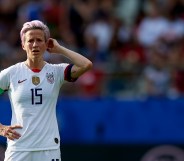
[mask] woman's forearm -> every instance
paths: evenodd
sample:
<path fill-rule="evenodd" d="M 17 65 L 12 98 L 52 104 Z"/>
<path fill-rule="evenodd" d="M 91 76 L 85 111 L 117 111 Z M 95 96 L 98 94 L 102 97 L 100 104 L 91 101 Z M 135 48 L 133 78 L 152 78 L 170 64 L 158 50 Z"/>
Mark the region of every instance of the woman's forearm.
<path fill-rule="evenodd" d="M 51 53 L 61 54 L 62 55 L 68 58 L 72 63 L 73 64 L 74 64 L 71 70 L 71 77 L 73 78 L 77 78 L 87 71 L 92 68 L 92 62 L 90 60 L 76 52 L 66 48 L 60 45 L 57 41 L 57 40 L 50 38 L 48 42 L 48 44 L 51 44 L 47 46 L 49 47 L 48 48 L 47 50 Z"/>
<path fill-rule="evenodd" d="M 92 66 L 92 62 L 83 56 L 79 54 L 78 53 L 68 49 L 62 46 L 61 45 L 59 49 L 61 54 L 71 60 L 73 64 L 74 64 L 79 67 L 86 67 L 91 68 Z"/>

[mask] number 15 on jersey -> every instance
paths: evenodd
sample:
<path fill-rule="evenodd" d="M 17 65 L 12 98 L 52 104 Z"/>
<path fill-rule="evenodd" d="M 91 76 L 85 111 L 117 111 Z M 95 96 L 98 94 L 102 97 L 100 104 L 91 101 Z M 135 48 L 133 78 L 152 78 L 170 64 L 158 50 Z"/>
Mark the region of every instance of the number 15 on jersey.
<path fill-rule="evenodd" d="M 32 104 L 33 105 L 38 104 L 42 104 L 42 88 L 31 88 L 33 89 L 29 89 L 31 90 Z"/>

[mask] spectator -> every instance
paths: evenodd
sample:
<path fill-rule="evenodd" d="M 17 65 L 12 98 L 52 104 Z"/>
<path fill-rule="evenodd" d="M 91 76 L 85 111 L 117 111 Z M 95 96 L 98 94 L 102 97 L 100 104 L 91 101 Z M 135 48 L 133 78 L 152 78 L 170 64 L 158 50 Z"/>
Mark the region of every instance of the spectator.
<path fill-rule="evenodd" d="M 171 77 L 169 70 L 167 67 L 167 56 L 160 53 L 157 49 L 153 48 L 149 50 L 151 50 L 150 61 L 148 65 L 145 68 L 143 72 L 144 85 L 141 87 L 144 91 L 144 94 L 147 96 L 154 96 L 158 97 L 159 96 L 167 96 L 168 94 L 169 89 L 170 85 Z"/>

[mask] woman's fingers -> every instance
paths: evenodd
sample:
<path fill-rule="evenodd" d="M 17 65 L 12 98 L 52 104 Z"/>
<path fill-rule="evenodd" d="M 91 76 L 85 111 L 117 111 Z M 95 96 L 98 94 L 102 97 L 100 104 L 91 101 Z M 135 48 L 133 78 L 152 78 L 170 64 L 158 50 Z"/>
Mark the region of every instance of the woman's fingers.
<path fill-rule="evenodd" d="M 23 127 L 19 125 L 12 125 L 14 126 L 9 126 L 13 129 L 18 129 Z"/>
<path fill-rule="evenodd" d="M 11 140 L 18 139 L 22 136 L 17 132 L 13 129 L 18 129 L 23 127 L 19 125 L 14 125 L 12 126 L 7 126 L 5 127 L 4 136 Z"/>

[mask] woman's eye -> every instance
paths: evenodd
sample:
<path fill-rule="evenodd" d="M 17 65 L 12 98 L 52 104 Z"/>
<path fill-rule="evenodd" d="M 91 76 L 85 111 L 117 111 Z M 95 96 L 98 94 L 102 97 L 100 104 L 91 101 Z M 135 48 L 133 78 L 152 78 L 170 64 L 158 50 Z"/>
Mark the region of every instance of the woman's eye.
<path fill-rule="evenodd" d="M 33 42 L 33 40 L 28 40 L 29 43 Z"/>
<path fill-rule="evenodd" d="M 40 42 L 44 41 L 41 39 L 36 40 L 39 42 Z"/>

